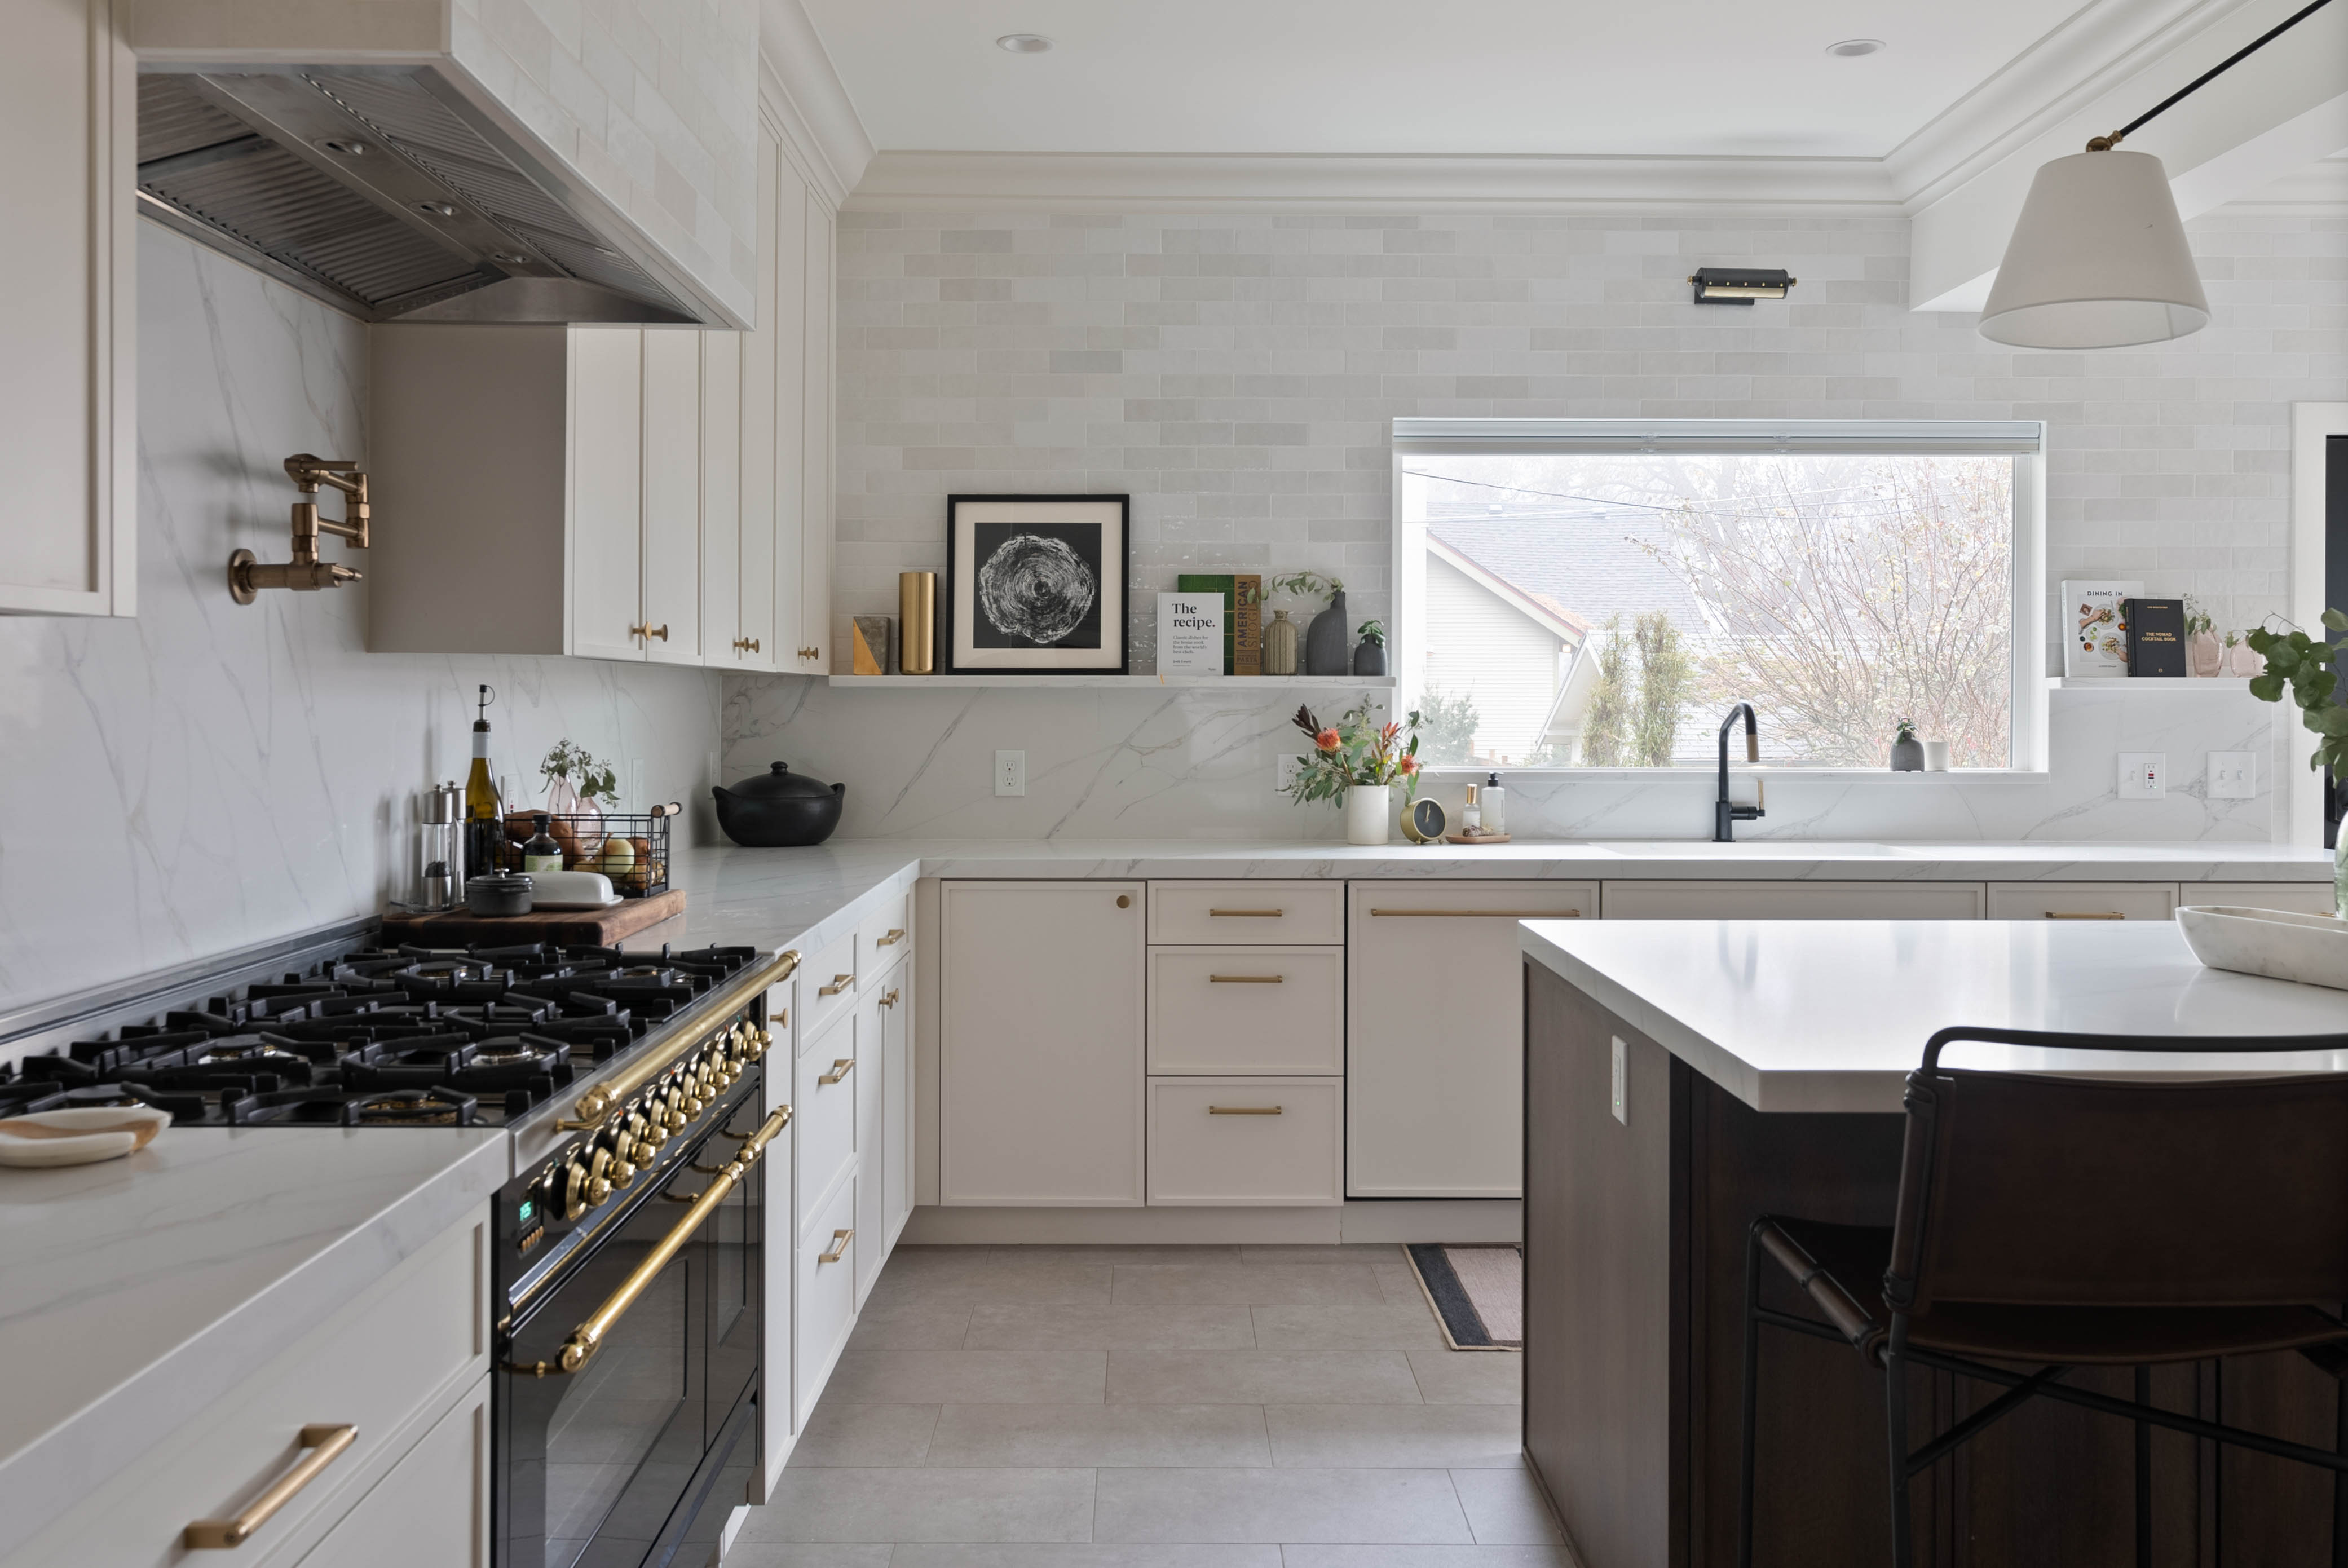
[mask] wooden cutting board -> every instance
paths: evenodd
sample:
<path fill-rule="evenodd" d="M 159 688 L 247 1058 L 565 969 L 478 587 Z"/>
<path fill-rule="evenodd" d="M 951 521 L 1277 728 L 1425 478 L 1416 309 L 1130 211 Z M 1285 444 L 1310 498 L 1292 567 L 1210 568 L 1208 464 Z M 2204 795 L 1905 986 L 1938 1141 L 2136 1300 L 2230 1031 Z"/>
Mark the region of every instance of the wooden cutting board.
<path fill-rule="evenodd" d="M 568 946 L 609 946 L 684 912 L 686 894 L 678 888 L 648 897 L 626 900 L 603 909 L 534 911 L 527 914 L 481 917 L 463 909 L 431 914 L 386 913 L 381 937 L 384 943 L 452 947 L 472 944 L 500 945 L 541 942 Z"/>

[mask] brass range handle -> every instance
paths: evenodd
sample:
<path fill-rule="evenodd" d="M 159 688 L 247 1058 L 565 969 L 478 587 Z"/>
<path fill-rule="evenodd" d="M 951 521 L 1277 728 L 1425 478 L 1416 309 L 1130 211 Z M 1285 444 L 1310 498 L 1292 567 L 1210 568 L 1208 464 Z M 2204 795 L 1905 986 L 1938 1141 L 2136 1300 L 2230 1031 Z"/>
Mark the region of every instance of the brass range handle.
<path fill-rule="evenodd" d="M 625 1099 L 713 1037 L 686 1037 L 591 1088 L 574 1103 L 572 1117 L 556 1122 L 560 1130 L 584 1130 L 601 1127 L 603 1118 Z M 769 987 L 791 977 L 801 961 L 798 950 L 785 950 L 768 965 L 738 976 L 717 998 L 709 1010 L 721 1016 L 754 999 Z"/>
<path fill-rule="evenodd" d="M 2044 918 L 2049 920 L 2071 920 L 2112 921 L 2125 920 L 2127 916 L 2119 912 L 2076 913 L 2047 911 L 2044 913 Z"/>
<path fill-rule="evenodd" d="M 851 986 L 854 981 L 854 975 L 844 973 L 836 975 L 830 984 L 819 987 L 819 996 L 828 996 L 839 995 Z"/>
<path fill-rule="evenodd" d="M 835 1060 L 832 1069 L 829 1073 L 819 1075 L 817 1081 L 820 1085 L 833 1085 L 841 1082 L 855 1067 L 855 1058 L 839 1058 Z"/>
<path fill-rule="evenodd" d="M 244 1543 L 293 1497 L 305 1488 L 354 1443 L 358 1429 L 350 1424 L 313 1424 L 299 1429 L 298 1444 L 307 1453 L 238 1516 L 230 1520 L 206 1520 L 189 1523 L 183 1532 L 183 1547 L 192 1550 L 236 1548 Z"/>
<path fill-rule="evenodd" d="M 736 651 L 755 653 L 760 650 L 760 639 L 738 637 L 733 641 L 732 646 Z"/>
<path fill-rule="evenodd" d="M 879 948 L 894 945 L 904 938 L 906 932 L 903 928 L 891 928 L 883 936 L 875 939 L 874 945 Z"/>
<path fill-rule="evenodd" d="M 1369 913 L 1375 917 L 1470 918 L 1542 919 L 1581 918 L 1581 910 L 1544 911 L 1480 910 L 1464 909 L 1393 909 L 1374 907 Z"/>
<path fill-rule="evenodd" d="M 1283 1108 L 1280 1106 L 1262 1107 L 1228 1107 L 1209 1105 L 1208 1113 L 1214 1116 L 1278 1116 L 1283 1114 Z"/>
<path fill-rule="evenodd" d="M 566 1339 L 554 1364 L 540 1362 L 529 1367 L 512 1366 L 508 1369 L 538 1377 L 575 1372 L 595 1355 L 612 1326 L 622 1317 L 761 1157 L 767 1145 L 788 1125 L 793 1112 L 784 1106 L 772 1112 L 696 1199 L 670 1232 L 638 1263 L 620 1286 Z"/>
<path fill-rule="evenodd" d="M 656 627 L 647 624 L 630 626 L 631 635 L 642 636 L 647 639 L 656 638 L 664 642 L 668 640 L 670 634 L 668 625 L 664 624 Z"/>
<path fill-rule="evenodd" d="M 1210 975 L 1209 978 L 1211 984 L 1277 985 L 1284 984 L 1284 975 Z"/>
<path fill-rule="evenodd" d="M 818 1255 L 817 1261 L 819 1264 L 839 1263 L 844 1255 L 848 1243 L 852 1240 L 856 1231 L 852 1228 L 834 1230 L 832 1236 L 833 1244 L 831 1249 Z"/>
<path fill-rule="evenodd" d="M 1210 908 L 1209 913 L 1211 918 L 1279 918 L 1284 916 L 1284 909 L 1233 909 Z"/>

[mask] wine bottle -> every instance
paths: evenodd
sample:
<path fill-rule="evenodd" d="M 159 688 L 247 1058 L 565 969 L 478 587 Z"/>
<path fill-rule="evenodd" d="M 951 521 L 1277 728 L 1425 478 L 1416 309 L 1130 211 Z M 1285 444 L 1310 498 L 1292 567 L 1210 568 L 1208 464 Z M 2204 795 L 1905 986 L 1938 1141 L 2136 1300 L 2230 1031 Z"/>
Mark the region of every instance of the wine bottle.
<path fill-rule="evenodd" d="M 466 788 L 468 875 L 490 872 L 504 866 L 506 841 L 502 803 L 489 767 L 490 726 L 486 717 L 486 708 L 495 696 L 491 687 L 485 684 L 479 686 L 477 717 L 472 727 L 472 760 Z"/>

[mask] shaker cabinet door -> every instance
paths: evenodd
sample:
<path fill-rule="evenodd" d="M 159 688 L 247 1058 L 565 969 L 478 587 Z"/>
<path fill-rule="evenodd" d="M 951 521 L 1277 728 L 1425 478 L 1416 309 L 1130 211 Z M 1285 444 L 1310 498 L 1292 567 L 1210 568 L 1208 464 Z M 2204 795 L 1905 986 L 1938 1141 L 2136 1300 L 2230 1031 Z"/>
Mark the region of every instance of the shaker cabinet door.
<path fill-rule="evenodd" d="M 576 655 L 642 662 L 646 658 L 643 625 L 643 330 L 576 327 L 572 334 L 569 433 L 571 558 L 570 652 Z"/>
<path fill-rule="evenodd" d="M 757 316 L 753 329 L 740 337 L 739 451 L 741 530 L 736 581 L 739 620 L 737 637 L 749 645 L 736 645 L 732 664 L 716 659 L 721 667 L 764 671 L 792 667 L 788 628 L 778 622 L 776 592 L 776 545 L 781 461 L 778 448 L 778 366 L 786 335 L 778 303 L 782 267 L 778 239 L 777 178 L 783 159 L 777 138 L 762 125 L 759 139 Z"/>
<path fill-rule="evenodd" d="M 644 510 L 642 548 L 644 584 L 641 641 L 651 662 L 697 665 L 703 662 L 700 629 L 701 567 L 701 391 L 699 333 L 684 330 L 655 330 L 644 332 L 642 445 Z"/>
<path fill-rule="evenodd" d="M 803 400 L 798 625 L 805 650 L 794 666 L 804 673 L 829 673 L 835 665 L 831 609 L 833 518 L 831 418 L 833 403 L 832 293 L 835 219 L 811 188 L 808 193 L 805 227 Z"/>
<path fill-rule="evenodd" d="M 939 1045 L 942 1074 L 939 1099 L 942 1202 L 951 1205 L 1139 1206 L 1143 1201 L 1145 887 L 1141 882 L 946 882 L 941 892 Z"/>
<path fill-rule="evenodd" d="M 802 541 L 811 522 L 805 512 L 808 460 L 806 360 L 808 343 L 807 256 L 812 190 L 788 155 L 778 146 L 770 184 L 774 209 L 771 254 L 774 258 L 773 352 L 765 436 L 771 458 L 773 491 L 769 578 L 778 669 L 808 674 L 815 668 L 804 652 L 819 630 L 801 624 Z"/>
<path fill-rule="evenodd" d="M 744 668 L 745 639 L 740 615 L 739 573 L 742 525 L 740 490 L 742 334 L 725 332 L 699 333 L 702 420 L 699 433 L 701 540 L 701 634 L 704 663 L 717 669 L 735 670 Z"/>

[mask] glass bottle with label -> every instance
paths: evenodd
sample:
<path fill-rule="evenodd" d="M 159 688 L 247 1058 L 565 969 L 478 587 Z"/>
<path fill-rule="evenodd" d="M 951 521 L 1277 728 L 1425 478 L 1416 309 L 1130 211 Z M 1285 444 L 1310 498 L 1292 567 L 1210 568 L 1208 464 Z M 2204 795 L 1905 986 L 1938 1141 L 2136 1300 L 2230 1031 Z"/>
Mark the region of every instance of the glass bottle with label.
<path fill-rule="evenodd" d="M 549 831 L 551 820 L 549 814 L 541 813 L 534 815 L 534 836 L 522 846 L 522 870 L 526 873 L 561 871 L 564 867 L 564 855 L 561 845 Z"/>
<path fill-rule="evenodd" d="M 466 786 L 467 866 L 468 875 L 492 872 L 503 866 L 506 838 L 501 799 L 489 767 L 490 726 L 486 717 L 486 707 L 495 699 L 492 688 L 485 684 L 479 686 L 477 717 L 472 727 L 472 760 Z"/>

